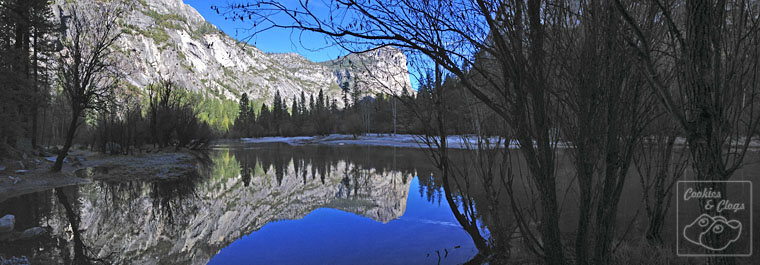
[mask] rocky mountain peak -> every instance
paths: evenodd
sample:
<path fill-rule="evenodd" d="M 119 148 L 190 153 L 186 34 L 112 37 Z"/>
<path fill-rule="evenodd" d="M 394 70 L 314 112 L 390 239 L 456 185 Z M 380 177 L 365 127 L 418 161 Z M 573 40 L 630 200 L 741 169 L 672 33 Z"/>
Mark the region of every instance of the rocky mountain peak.
<path fill-rule="evenodd" d="M 353 54 L 325 62 L 312 62 L 300 55 L 294 53 L 280 54 L 265 53 L 251 45 L 237 41 L 206 21 L 194 8 L 179 0 L 137 0 L 121 21 L 122 38 L 118 41 L 118 49 L 126 64 L 126 80 L 135 87 L 142 88 L 162 76 L 178 83 L 188 89 L 211 97 L 236 100 L 244 93 L 248 93 L 253 102 L 271 104 L 276 91 L 280 92 L 283 98 L 288 99 L 305 91 L 306 96 L 316 95 L 321 88 L 332 99 L 337 99 L 339 107 L 343 105 L 340 85 L 346 83 L 358 88 L 365 95 L 373 95 L 380 92 L 400 93 L 405 87 L 411 91 L 404 54 L 393 48 L 387 47 L 360 54 Z M 59 0 L 59 5 L 66 5 L 68 1 Z M 83 5 L 90 0 L 78 1 Z"/>

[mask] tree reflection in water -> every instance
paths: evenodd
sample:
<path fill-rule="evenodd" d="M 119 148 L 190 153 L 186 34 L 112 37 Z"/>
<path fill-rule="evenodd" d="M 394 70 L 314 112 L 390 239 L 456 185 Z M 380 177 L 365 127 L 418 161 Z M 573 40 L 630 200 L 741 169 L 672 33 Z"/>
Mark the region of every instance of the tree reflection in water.
<path fill-rule="evenodd" d="M 417 175 L 426 200 L 440 205 L 443 194 L 440 183 L 423 154 L 417 150 L 384 148 L 315 146 L 291 146 L 278 144 L 263 146 L 235 146 L 211 151 L 209 156 L 210 164 L 200 166 L 197 174 L 177 179 L 161 179 L 153 181 L 104 181 L 84 186 L 63 188 L 64 192 L 46 191 L 24 197 L 39 196 L 36 200 L 14 198 L 0 204 L 1 211 L 15 214 L 26 225 L 51 227 L 47 238 L 16 245 L 15 250 L 0 245 L 2 254 L 19 256 L 24 255 L 39 263 L 95 262 L 103 260 L 122 263 L 205 264 L 224 247 L 274 221 L 281 220 L 298 220 L 318 208 L 333 208 L 367 217 L 381 223 L 387 223 L 404 215 L 412 178 Z M 452 259 L 451 251 L 455 251 L 453 245 L 446 248 L 437 248 L 443 260 Z M 15 208 L 35 209 L 36 213 L 5 210 L 14 203 L 24 206 Z M 49 245 L 41 253 L 35 252 L 47 239 Z M 435 249 L 429 249 L 432 258 L 436 258 Z"/>
<path fill-rule="evenodd" d="M 78 212 L 71 205 L 63 189 L 57 188 L 59 189 L 55 189 L 55 193 L 58 200 L 65 210 L 65 215 L 70 227 L 70 231 L 72 235 L 73 251 L 73 259 L 68 263 L 69 257 L 64 256 L 65 263 L 76 264 L 105 264 L 110 263 L 109 260 L 113 253 L 103 258 L 98 258 L 96 253 L 83 242 L 80 227 L 80 220 Z"/>

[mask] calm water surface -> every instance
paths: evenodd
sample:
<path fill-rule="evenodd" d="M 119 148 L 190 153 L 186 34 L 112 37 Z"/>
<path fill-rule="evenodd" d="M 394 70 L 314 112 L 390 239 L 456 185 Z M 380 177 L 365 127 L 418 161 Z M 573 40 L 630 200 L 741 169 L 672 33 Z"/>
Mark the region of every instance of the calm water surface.
<path fill-rule="evenodd" d="M 461 227 L 452 213 L 428 155 L 421 149 L 355 146 L 291 146 L 284 144 L 231 144 L 214 148 L 196 174 L 174 180 L 98 182 L 23 195 L 0 202 L 0 214 L 15 214 L 17 230 L 43 226 L 49 233 L 35 239 L 10 242 L 0 240 L 0 256 L 28 256 L 36 264 L 65 263 L 72 260 L 105 260 L 118 264 L 437 264 L 459 264 L 469 261 L 477 252 L 470 237 Z M 514 236 L 514 223 L 506 202 L 491 206 L 477 180 L 466 187 L 466 198 L 472 199 L 482 233 L 485 237 Z M 623 191 L 617 221 L 617 238 L 625 237 L 630 242 L 639 242 L 647 227 L 638 176 L 633 173 Z M 572 165 L 562 150 L 558 152 L 557 184 L 560 189 L 560 221 L 562 231 L 571 235 L 576 227 L 578 195 Z M 733 180 L 755 180 L 760 169 L 758 152 L 753 152 L 747 157 L 748 163 L 733 175 Z M 674 245 L 676 211 L 670 211 L 662 234 L 667 244 Z M 469 165 L 474 153 L 466 151 L 452 151 L 452 157 L 461 165 Z M 464 187 L 453 187 L 453 198 L 460 202 Z M 521 171 L 528 169 L 517 155 L 512 162 Z M 516 256 L 531 256 L 517 246 L 511 253 Z M 96 174 L 108 174 L 105 168 L 88 169 Z M 753 234 L 760 235 L 760 226 L 753 226 Z M 515 187 L 530 187 L 518 180 Z M 755 220 L 760 219 L 760 211 L 754 211 Z M 753 244 L 756 253 L 760 251 L 760 244 Z M 529 191 L 516 189 L 517 196 Z M 509 201 L 502 192 L 500 202 Z M 754 185 L 754 192 L 760 192 L 760 185 Z M 694 174 L 687 168 L 686 179 Z M 490 234 L 489 228 L 502 233 Z M 529 203 L 524 209 L 533 209 Z"/>
<path fill-rule="evenodd" d="M 236 144 L 216 148 L 209 153 L 210 162 L 202 166 L 198 173 L 181 180 L 102 182 L 23 195 L 0 203 L 0 213 L 16 215 L 17 230 L 38 226 L 47 228 L 48 235 L 31 240 L 0 243 L 0 253 L 9 256 L 26 256 L 36 263 L 56 263 L 79 259 L 105 259 L 115 263 L 146 264 L 439 264 L 460 264 L 472 258 L 477 252 L 469 236 L 457 223 L 436 181 L 426 154 L 420 150 L 382 147 L 342 146 L 291 146 L 283 144 L 266 144 L 248 145 Z M 72 231 L 70 224 L 76 224 L 78 232 Z"/>

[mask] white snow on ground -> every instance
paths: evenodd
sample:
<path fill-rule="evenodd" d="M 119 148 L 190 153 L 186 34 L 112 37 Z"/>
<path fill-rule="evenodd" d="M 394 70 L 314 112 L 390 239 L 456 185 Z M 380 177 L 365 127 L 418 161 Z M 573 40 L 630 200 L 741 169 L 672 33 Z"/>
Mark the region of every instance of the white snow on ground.
<path fill-rule="evenodd" d="M 383 146 L 414 148 L 427 148 L 420 135 L 400 134 L 395 135 L 383 134 L 369 134 L 355 137 L 351 135 L 335 134 L 326 136 L 278 137 L 244 138 L 240 139 L 247 143 L 272 143 L 279 142 L 294 145 L 317 144 L 340 145 L 360 145 Z M 473 136 L 459 135 L 447 136 L 447 144 L 450 148 L 459 149 L 477 149 L 477 138 Z M 519 148 L 519 142 L 512 140 L 509 145 L 510 149 L 515 149 Z M 559 143 L 557 147 L 564 148 L 568 146 L 563 143 Z M 495 142 L 497 138 L 492 138 L 491 141 Z"/>

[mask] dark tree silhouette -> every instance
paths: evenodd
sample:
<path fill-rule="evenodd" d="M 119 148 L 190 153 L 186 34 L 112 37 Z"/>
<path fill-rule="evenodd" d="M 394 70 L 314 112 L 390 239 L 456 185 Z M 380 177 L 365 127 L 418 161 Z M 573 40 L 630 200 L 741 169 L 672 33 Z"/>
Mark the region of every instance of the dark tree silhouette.
<path fill-rule="evenodd" d="M 116 64 L 113 47 L 121 32 L 118 28 L 118 21 L 124 9 L 117 3 L 112 3 L 87 3 L 97 6 L 93 7 L 85 7 L 78 4 L 70 4 L 67 10 L 71 17 L 67 31 L 68 35 L 64 37 L 63 42 L 64 49 L 61 51 L 58 63 L 58 79 L 64 93 L 69 101 L 72 112 L 64 146 L 60 151 L 52 170 L 61 171 L 64 159 L 67 155 L 79 125 L 79 119 L 86 110 L 100 108 L 113 96 L 111 92 L 117 85 L 119 72 L 115 70 Z"/>

